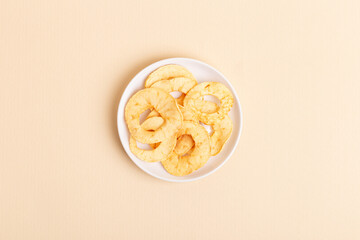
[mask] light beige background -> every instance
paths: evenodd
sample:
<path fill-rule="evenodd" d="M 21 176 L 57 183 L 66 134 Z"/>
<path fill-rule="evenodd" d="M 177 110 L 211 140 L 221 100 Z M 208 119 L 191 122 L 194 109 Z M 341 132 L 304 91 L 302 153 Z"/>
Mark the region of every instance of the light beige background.
<path fill-rule="evenodd" d="M 0 240 L 25 239 L 245 239 L 287 240 L 292 239 L 335 240 L 360 239 L 360 2 L 356 0 L 328 1 L 313 0 L 176 1 L 7 1 L 0 1 Z M 216 173 L 199 181 L 179 184 L 160 181 L 144 173 L 133 164 L 122 148 L 116 131 L 116 112 L 118 103 L 125 86 L 138 71 L 155 61 L 170 57 L 188 57 L 205 61 L 225 74 L 235 87 L 243 106 L 244 116 L 243 134 L 233 157 Z"/>

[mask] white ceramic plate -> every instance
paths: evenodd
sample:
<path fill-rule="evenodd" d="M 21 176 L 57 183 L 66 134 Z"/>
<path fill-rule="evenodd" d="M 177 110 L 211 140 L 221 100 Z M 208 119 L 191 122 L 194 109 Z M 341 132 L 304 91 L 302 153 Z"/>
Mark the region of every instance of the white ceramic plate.
<path fill-rule="evenodd" d="M 243 120 L 240 103 L 237 94 L 229 81 L 218 71 L 209 65 L 197 60 L 186 58 L 170 58 L 153 63 L 138 73 L 130 82 L 126 88 L 121 98 L 119 105 L 117 119 L 118 131 L 123 147 L 128 155 L 137 166 L 147 173 L 157 178 L 168 181 L 175 182 L 183 182 L 196 180 L 204 177 L 214 172 L 222 166 L 230 157 L 238 144 L 241 133 Z M 229 114 L 233 122 L 233 133 L 221 152 L 217 155 L 210 158 L 208 162 L 200 169 L 186 176 L 179 177 L 169 174 L 162 166 L 160 162 L 154 163 L 149 163 L 139 159 L 130 151 L 129 144 L 129 132 L 125 122 L 124 113 L 125 106 L 131 96 L 138 91 L 144 88 L 144 83 L 146 78 L 151 72 L 160 67 L 169 64 L 177 64 L 185 67 L 193 73 L 199 83 L 207 81 L 213 81 L 222 83 L 228 87 L 231 90 L 235 100 L 234 105 Z"/>

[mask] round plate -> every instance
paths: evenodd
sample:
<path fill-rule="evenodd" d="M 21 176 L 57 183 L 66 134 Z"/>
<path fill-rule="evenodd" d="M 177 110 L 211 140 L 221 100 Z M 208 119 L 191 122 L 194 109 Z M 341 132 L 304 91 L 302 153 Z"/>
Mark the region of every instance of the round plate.
<path fill-rule="evenodd" d="M 240 103 L 237 94 L 231 84 L 219 71 L 205 63 L 197 60 L 186 58 L 170 58 L 153 63 L 138 73 L 130 82 L 126 88 L 121 98 L 119 105 L 117 119 L 118 131 L 123 147 L 128 155 L 137 166 L 147 173 L 157 178 L 168 181 L 175 182 L 183 182 L 196 180 L 204 177 L 214 172 L 222 166 L 230 157 L 238 144 L 242 128 L 242 113 Z M 125 120 L 124 114 L 125 106 L 131 96 L 140 90 L 144 88 L 144 83 L 146 78 L 151 72 L 160 67 L 169 64 L 175 64 L 183 66 L 193 73 L 199 83 L 209 81 L 219 82 L 227 86 L 231 91 L 235 99 L 234 104 L 229 114 L 233 122 L 233 131 L 229 139 L 220 153 L 216 156 L 212 156 L 204 166 L 198 170 L 186 176 L 179 177 L 169 174 L 162 166 L 160 162 L 154 163 L 149 163 L 139 159 L 130 151 L 129 144 L 129 132 Z"/>

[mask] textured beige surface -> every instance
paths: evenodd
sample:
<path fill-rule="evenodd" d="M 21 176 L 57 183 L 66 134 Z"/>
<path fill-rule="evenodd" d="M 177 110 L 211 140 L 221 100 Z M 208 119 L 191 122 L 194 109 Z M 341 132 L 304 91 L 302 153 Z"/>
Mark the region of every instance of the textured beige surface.
<path fill-rule="evenodd" d="M 360 80 L 360 2 L 356 0 L 322 0 L 282 1 L 278 0 L 214 1 L 93 1 L 20 1 L 0 0 L 0 240 L 119 239 L 174 239 L 311 240 L 360 239 Z M 122 149 L 116 129 L 116 112 L 118 103 L 125 86 L 137 72 L 152 62 L 165 58 L 179 56 L 202 60 L 222 71 L 233 84 L 240 98 L 244 113 L 244 126 L 239 145 L 231 159 L 217 173 L 196 182 L 177 184 L 160 181 L 146 174 L 134 165 Z"/>

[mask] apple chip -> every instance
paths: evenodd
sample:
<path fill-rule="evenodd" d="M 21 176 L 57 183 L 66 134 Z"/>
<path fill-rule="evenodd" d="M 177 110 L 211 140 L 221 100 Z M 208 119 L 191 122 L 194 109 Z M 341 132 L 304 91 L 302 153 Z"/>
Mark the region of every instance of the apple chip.
<path fill-rule="evenodd" d="M 182 115 L 178 107 L 174 98 L 170 94 L 159 88 L 147 88 L 139 91 L 130 98 L 125 108 L 125 119 L 129 129 L 130 133 L 134 139 L 142 143 L 152 143 L 161 142 L 176 134 L 181 127 L 182 123 Z M 140 114 L 146 110 L 154 108 L 164 120 L 164 122 L 156 131 L 148 131 L 141 127 L 139 120 Z"/>
<path fill-rule="evenodd" d="M 231 119 L 227 114 L 223 119 L 218 121 L 212 125 L 213 131 L 213 132 L 210 137 L 211 155 L 214 156 L 218 154 L 222 149 L 225 143 L 226 143 L 230 136 L 232 132 L 233 126 Z"/>
<path fill-rule="evenodd" d="M 222 84 L 217 82 L 204 82 L 197 85 L 189 91 L 185 97 L 184 102 L 184 107 L 191 109 L 197 113 L 200 121 L 204 123 L 209 125 L 214 123 L 220 119 L 223 119 L 230 110 L 234 102 L 233 96 L 230 90 Z M 216 97 L 220 100 L 220 106 L 218 110 L 214 113 L 210 113 L 202 112 L 201 109 L 204 104 L 208 104 L 202 99 L 206 95 L 212 95 Z"/>
<path fill-rule="evenodd" d="M 188 78 L 196 81 L 196 79 L 191 72 L 184 67 L 179 65 L 171 64 L 160 67 L 151 73 L 149 75 L 145 81 L 145 87 L 147 88 L 151 87 L 154 83 L 163 80 L 168 80 L 173 78 L 182 77 Z"/>
<path fill-rule="evenodd" d="M 178 134 L 179 136 L 186 134 L 190 135 L 195 143 L 193 151 L 189 154 L 184 156 L 178 156 L 175 152 L 171 153 L 167 159 L 162 161 L 162 164 L 167 171 L 171 174 L 178 176 L 183 176 L 189 174 L 194 171 L 202 167 L 208 160 L 210 156 L 210 140 L 209 135 L 205 128 L 198 123 L 190 121 L 184 121 L 183 126 L 180 130 Z"/>

